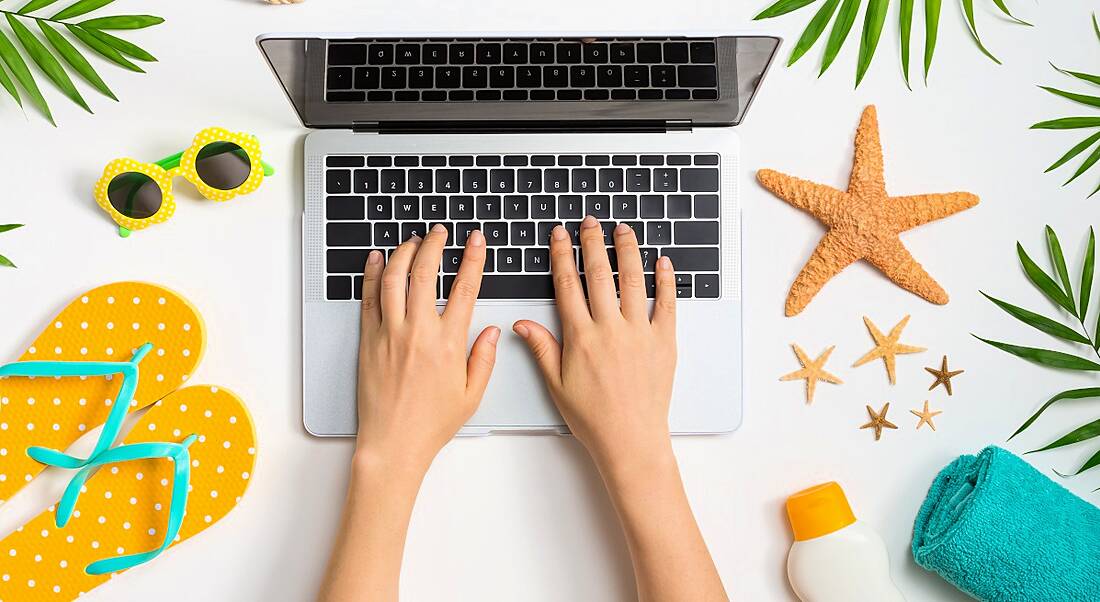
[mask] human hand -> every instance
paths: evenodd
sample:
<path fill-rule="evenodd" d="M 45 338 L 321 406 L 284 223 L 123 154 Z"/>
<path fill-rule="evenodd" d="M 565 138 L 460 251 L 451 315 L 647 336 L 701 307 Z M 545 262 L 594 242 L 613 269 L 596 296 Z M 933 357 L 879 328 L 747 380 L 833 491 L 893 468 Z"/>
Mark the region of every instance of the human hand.
<path fill-rule="evenodd" d="M 614 242 L 618 259 L 620 295 L 618 299 L 601 227 L 591 215 L 582 222 L 579 235 L 586 273 L 589 302 L 585 300 L 568 233 L 561 225 L 555 228 L 551 236 L 551 260 L 557 305 L 562 325 L 561 343 L 543 325 L 524 319 L 513 324 L 514 331 L 526 340 L 540 367 L 554 401 L 575 437 L 585 446 L 602 471 L 611 471 L 652 458 L 652 454 L 670 449 L 668 417 L 676 360 L 675 314 L 676 291 L 674 271 L 669 258 L 661 257 L 655 266 L 656 298 L 651 319 L 646 294 L 645 276 L 635 233 L 623 223 L 614 230 Z"/>
<path fill-rule="evenodd" d="M 486 253 L 485 240 L 480 231 L 471 232 L 445 311 L 440 314 L 436 307 L 438 271 L 448 233 L 444 227 L 436 224 L 423 240 L 415 237 L 399 246 L 384 267 L 380 251 L 370 252 L 364 273 L 358 388 L 359 430 L 358 451 L 372 458 L 411 464 L 415 468 L 426 470 L 440 449 L 448 442 L 477 409 L 493 369 L 500 330 L 493 325 L 480 332 L 467 358 L 466 344 L 474 305 L 478 296 Z"/>

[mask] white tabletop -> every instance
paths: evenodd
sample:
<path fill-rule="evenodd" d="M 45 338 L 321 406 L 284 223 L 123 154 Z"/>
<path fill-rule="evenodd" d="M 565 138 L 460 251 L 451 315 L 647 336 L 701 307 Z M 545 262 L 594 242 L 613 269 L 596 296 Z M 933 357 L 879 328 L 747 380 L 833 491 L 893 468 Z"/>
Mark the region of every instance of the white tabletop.
<path fill-rule="evenodd" d="M 677 439 L 675 447 L 693 507 L 730 595 L 743 600 L 790 600 L 783 562 L 791 540 L 782 505 L 786 495 L 823 480 L 840 481 L 858 515 L 884 534 L 898 585 L 910 600 L 964 600 L 952 587 L 913 564 L 909 550 L 912 521 L 934 474 L 952 458 L 1004 440 L 1047 396 L 1095 380 L 1030 366 L 972 339 L 971 332 L 1034 344 L 1050 344 L 1048 338 L 1014 321 L 978 295 L 978 288 L 1044 312 L 1049 305 L 1026 283 L 1013 254 L 1018 239 L 1042 259 L 1042 225 L 1057 227 L 1073 264 L 1078 265 L 1094 203 L 1083 200 L 1098 176 L 1059 189 L 1067 172 L 1044 176 L 1043 169 L 1082 136 L 1026 129 L 1038 120 L 1087 113 L 1034 87 L 1040 83 L 1066 83 L 1046 62 L 1095 71 L 1100 54 L 1082 5 L 1019 5 L 1035 29 L 1009 25 L 983 3 L 978 12 L 984 39 L 1006 64 L 999 67 L 980 55 L 969 38 L 958 6 L 946 4 L 931 85 L 906 92 L 899 72 L 896 16 L 890 16 L 874 65 L 860 89 L 852 91 L 859 22 L 835 66 L 817 80 L 818 48 L 792 69 L 774 68 L 742 126 L 742 200 L 746 225 L 746 403 L 744 427 L 730 436 Z M 750 21 L 767 2 L 559 0 L 555 2 L 404 0 L 398 3 L 314 0 L 292 7 L 269 7 L 251 0 L 200 0 L 150 4 L 120 1 L 115 12 L 152 11 L 168 18 L 167 24 L 132 35 L 161 59 L 143 77 L 106 66 L 100 71 L 122 100 L 117 104 L 89 92 L 97 115 L 87 116 L 50 90 L 60 127 L 53 129 L 35 114 L 26 121 L 6 98 L 0 104 L 0 222 L 24 222 L 28 227 L 0 237 L 0 251 L 18 263 L 19 270 L 0 270 L 0 357 L 15 358 L 64 302 L 90 287 L 127 278 L 158 282 L 183 293 L 201 309 L 209 329 L 208 355 L 194 378 L 234 388 L 248 402 L 257 423 L 260 453 L 251 488 L 239 507 L 219 525 L 95 591 L 88 600 L 308 600 L 317 591 L 342 506 L 352 441 L 311 439 L 300 423 L 300 295 L 301 127 L 253 45 L 256 34 L 280 31 L 347 31 L 707 30 L 760 32 L 785 36 L 784 60 L 813 10 L 766 22 Z M 634 596 L 630 563 L 611 507 L 591 464 L 573 439 L 552 436 L 495 436 L 455 441 L 442 452 L 424 483 L 409 533 L 402 585 L 404 600 L 623 600 Z M 839 187 L 846 185 L 854 130 L 863 107 L 874 102 L 879 110 L 891 194 L 968 190 L 982 196 L 980 207 L 904 235 L 904 242 L 953 296 L 948 307 L 932 306 L 893 285 L 864 263 L 833 279 L 806 312 L 792 320 L 781 313 L 788 287 L 823 232 L 823 227 L 754 184 L 755 169 L 769 167 Z M 114 156 L 157 158 L 183 148 L 198 129 L 215 124 L 256 133 L 278 172 L 254 197 L 216 206 L 183 189 L 175 219 L 127 240 L 119 239 L 89 193 L 103 165 Z M 908 313 L 913 316 L 904 338 L 931 351 L 899 359 L 899 385 L 888 386 L 881 363 L 857 369 L 848 366 L 872 346 L 861 316 L 887 329 Z M 815 405 L 805 406 L 801 385 L 776 380 L 796 367 L 792 341 L 812 352 L 837 344 L 831 366 L 848 384 L 820 386 Z M 1097 416 L 1088 402 L 1057 409 L 1008 448 L 1025 452 Z M 34 515 L 50 498 L 41 485 L 0 512 L 0 534 Z M 956 396 L 926 392 L 931 379 L 921 368 L 936 365 L 945 352 L 966 374 L 956 379 Z M 867 419 L 863 405 L 889 402 L 898 429 L 878 442 L 857 427 Z M 1084 447 L 1027 457 L 1044 472 L 1074 469 L 1094 450 Z M 909 411 L 926 399 L 942 410 L 937 432 L 915 431 Z M 1091 501 L 1100 479 L 1096 472 L 1064 483 Z"/>

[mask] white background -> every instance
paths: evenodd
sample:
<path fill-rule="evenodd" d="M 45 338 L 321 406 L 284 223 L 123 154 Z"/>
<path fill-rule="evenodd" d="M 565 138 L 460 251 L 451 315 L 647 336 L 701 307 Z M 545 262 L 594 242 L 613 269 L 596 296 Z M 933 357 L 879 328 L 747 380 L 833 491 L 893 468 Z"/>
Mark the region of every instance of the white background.
<path fill-rule="evenodd" d="M 675 446 L 693 507 L 730 595 L 743 600 L 791 600 L 783 568 L 790 537 L 782 506 L 786 495 L 826 479 L 842 482 L 858 515 L 881 531 L 889 545 L 895 579 L 910 600 L 962 600 L 963 595 L 913 563 L 909 549 L 912 520 L 934 474 L 954 457 L 1004 440 L 1047 396 L 1096 380 L 1035 367 L 984 346 L 970 332 L 1031 344 L 1053 344 L 981 299 L 978 288 L 1047 313 L 1054 311 L 1026 282 L 1013 255 L 1017 239 L 1042 260 L 1042 225 L 1056 226 L 1075 266 L 1097 205 L 1083 199 L 1096 183 L 1096 172 L 1062 190 L 1067 171 L 1045 175 L 1042 169 L 1085 135 L 1027 131 L 1035 121 L 1089 112 L 1035 88 L 1040 83 L 1072 85 L 1046 62 L 1097 73 L 1100 49 L 1092 33 L 1086 3 L 1011 3 L 1037 27 L 1011 26 L 982 1 L 977 14 L 987 43 L 1006 63 L 1000 67 L 979 54 L 967 34 L 958 5 L 945 3 L 932 84 L 905 90 L 898 63 L 896 5 L 892 10 L 874 65 L 858 91 L 852 85 L 861 16 L 844 51 L 824 78 L 816 78 L 820 47 L 791 69 L 774 68 L 742 127 L 747 312 L 745 424 L 731 436 L 677 439 Z M 0 237 L 0 251 L 18 263 L 19 270 L 0 270 L 0 358 L 15 358 L 68 299 L 91 287 L 125 278 L 154 281 L 180 291 L 202 310 L 210 333 L 206 358 L 194 378 L 236 389 L 251 407 L 258 428 L 260 453 L 249 495 L 220 525 L 96 591 L 90 600 L 308 600 L 318 588 L 343 501 L 352 441 L 310 439 L 300 425 L 299 231 L 302 129 L 253 45 L 256 34 L 276 31 L 709 30 L 761 32 L 785 36 L 782 62 L 815 8 L 767 22 L 750 21 L 766 1 L 521 1 L 516 0 L 367 2 L 316 0 L 285 8 L 241 0 L 146 3 L 122 0 L 105 13 L 155 11 L 169 22 L 133 36 L 162 60 L 143 77 L 106 66 L 100 71 L 122 100 L 118 105 L 89 91 L 97 115 L 88 117 L 51 90 L 60 128 L 0 101 L 0 222 L 26 222 L 27 228 Z M 587 457 L 573 440 L 554 436 L 497 436 L 453 442 L 442 452 L 424 483 L 409 534 L 402 585 L 405 600 L 623 600 L 635 596 L 630 566 L 613 512 Z M 953 296 L 948 307 L 933 306 L 897 288 L 863 263 L 833 279 L 802 316 L 786 319 L 781 312 L 788 286 L 824 231 L 816 221 L 781 202 L 753 183 L 754 170 L 767 166 L 842 188 L 847 183 L 853 133 L 863 106 L 879 106 L 889 189 L 895 195 L 966 189 L 982 196 L 979 208 L 906 234 L 903 241 Z M 104 163 L 122 155 L 154 160 L 184 147 L 198 129 L 215 124 L 256 133 L 279 173 L 256 194 L 222 206 L 203 201 L 181 181 L 176 218 L 122 241 L 90 195 Z M 913 316 L 903 340 L 931 351 L 899 359 L 899 385 L 889 387 L 881 363 L 853 370 L 849 365 L 872 346 L 860 318 L 867 314 L 885 331 L 906 314 Z M 792 341 L 814 353 L 837 344 L 830 366 L 848 384 L 820 386 L 815 405 L 805 406 L 801 384 L 776 381 L 796 367 Z M 1057 407 L 1008 448 L 1024 452 L 1096 417 L 1095 401 Z M 954 398 L 926 390 L 931 380 L 921 367 L 936 365 L 944 352 L 962 369 Z M 17 497 L 0 515 L 0 533 L 9 531 L 50 501 L 42 490 Z M 889 402 L 898 429 L 878 442 L 857 427 L 867 419 L 863 405 Z M 1041 470 L 1072 470 L 1095 450 L 1086 446 L 1027 457 Z M 917 419 L 907 412 L 927 398 L 942 410 L 937 432 L 913 430 Z M 1094 502 L 1100 473 L 1064 482 Z M 920 44 L 915 45 L 913 73 L 920 83 Z"/>

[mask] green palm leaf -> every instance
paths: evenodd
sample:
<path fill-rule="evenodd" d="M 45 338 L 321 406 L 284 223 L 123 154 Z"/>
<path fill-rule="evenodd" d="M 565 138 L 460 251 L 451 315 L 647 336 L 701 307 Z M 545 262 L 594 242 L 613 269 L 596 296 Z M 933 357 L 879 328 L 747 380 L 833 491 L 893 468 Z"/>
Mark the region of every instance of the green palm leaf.
<path fill-rule="evenodd" d="M 1050 172 L 1064 164 L 1085 150 L 1091 147 L 1098 141 L 1100 141 L 1100 130 L 1084 140 L 1080 143 L 1071 149 L 1054 163 L 1046 169 L 1044 173 Z"/>
<path fill-rule="evenodd" d="M 23 227 L 23 224 L 0 224 L 0 233 L 6 232 Z M 16 268 L 15 264 L 5 256 L 0 255 L 0 267 L 5 267 Z"/>
<path fill-rule="evenodd" d="M 857 61 L 856 88 L 860 84 L 873 59 L 874 54 L 878 44 L 885 21 L 890 0 L 869 0 L 865 16 L 864 27 Z"/>
<path fill-rule="evenodd" d="M 1100 117 L 1069 117 L 1040 122 L 1032 125 L 1030 129 L 1079 129 L 1091 127 L 1100 127 Z"/>
<path fill-rule="evenodd" d="M 1063 69 L 1058 67 L 1052 63 L 1050 63 L 1051 67 L 1062 73 L 1093 84 L 1100 85 L 1100 75 L 1091 74 Z"/>
<path fill-rule="evenodd" d="M 1081 274 L 1079 316 L 1082 321 L 1087 317 L 1094 280 L 1095 268 L 1095 264 L 1096 238 L 1094 229 L 1090 227 L 1088 244 Z"/>
<path fill-rule="evenodd" d="M 827 43 L 819 76 L 823 74 L 836 58 L 855 21 L 860 4 L 860 0 L 844 0 L 832 29 Z"/>
<path fill-rule="evenodd" d="M 1028 255 L 1021 244 L 1017 243 L 1017 253 L 1023 269 L 1031 282 L 1052 301 L 1076 317 L 1076 309 L 1072 301 L 1062 290 L 1057 283 L 1038 266 Z"/>
<path fill-rule="evenodd" d="M 28 0 L 17 11 L 0 9 L 8 30 L 0 29 L 0 88 L 21 106 L 25 97 L 53 124 L 52 111 L 35 77 L 35 73 L 43 74 L 64 96 L 88 112 L 92 111 L 74 82 L 74 75 L 108 97 L 118 99 L 85 55 L 89 50 L 131 71 L 144 72 L 130 59 L 151 62 L 157 59 L 142 48 L 128 41 L 110 34 L 105 30 L 129 30 L 149 27 L 163 23 L 163 18 L 149 15 L 116 15 L 87 18 L 79 23 L 69 22 L 112 4 L 115 0 L 72 0 L 48 17 L 39 12 L 58 4 L 61 0 Z M 36 20 L 41 33 L 33 32 L 29 20 Z M 38 67 L 36 72 L 31 71 L 29 62 Z"/>
<path fill-rule="evenodd" d="M 45 21 L 38 21 L 44 35 L 54 48 L 79 75 L 99 91 L 113 100 L 118 100 L 114 94 L 83 55 L 62 35 Z"/>
<path fill-rule="evenodd" d="M 1063 291 L 1067 300 L 1072 308 L 1071 313 L 1079 317 L 1074 301 L 1074 297 L 1067 267 L 1060 242 L 1054 230 L 1048 225 L 1045 230 L 1048 246 L 1054 268 L 1061 281 Z"/>
<path fill-rule="evenodd" d="M 8 267 L 13 268 L 18 267 L 6 257 L 0 254 L 0 267 Z"/>
<path fill-rule="evenodd" d="M 1093 96 L 1069 92 L 1046 86 L 1038 86 L 1042 89 L 1054 94 L 1070 100 L 1091 106 L 1100 107 L 1100 97 Z"/>
<path fill-rule="evenodd" d="M 826 0 L 807 25 L 792 52 L 788 65 L 792 65 L 814 45 L 836 12 L 836 16 L 826 46 L 819 76 L 829 68 L 846 41 L 864 0 Z M 883 25 L 892 0 L 866 0 L 867 8 L 860 37 L 861 41 L 856 68 L 856 87 L 860 84 L 870 65 L 883 31 Z M 904 81 L 908 88 L 912 89 L 909 70 L 912 50 L 912 30 L 915 0 L 900 0 L 899 24 L 900 56 Z M 942 0 L 925 0 L 924 7 L 925 30 L 924 41 L 924 78 L 927 82 L 938 39 Z M 960 4 L 970 36 L 978 49 L 996 63 L 1001 63 L 985 46 L 978 34 L 975 16 L 974 0 L 960 0 Z M 813 4 L 814 0 L 777 0 L 755 16 L 755 20 L 779 17 Z M 1030 26 L 1031 24 L 1013 14 L 1004 0 L 990 0 L 995 7 L 1015 24 Z"/>
<path fill-rule="evenodd" d="M 1006 312 L 1021 321 L 1049 335 L 1072 342 L 1091 345 L 1091 340 L 1087 337 L 1068 327 L 1056 321 L 1041 315 L 1003 301 L 982 292 L 982 295 Z"/>
<path fill-rule="evenodd" d="M 1044 447 L 1027 452 L 1025 453 L 1032 453 L 1054 449 L 1061 447 L 1078 443 L 1100 436 L 1100 418 L 1074 430 Z"/>
<path fill-rule="evenodd" d="M 901 55 L 903 74 L 907 88 L 912 89 L 909 78 L 910 47 L 911 43 L 912 22 L 914 9 L 915 0 L 901 0 L 900 7 L 899 23 L 901 50 Z"/>
<path fill-rule="evenodd" d="M 1084 173 L 1100 160 L 1100 147 L 1098 147 L 1086 158 L 1075 172 L 1063 185 L 1064 186 L 1070 183 Z"/>
<path fill-rule="evenodd" d="M 811 20 L 795 45 L 788 62 L 788 66 L 792 65 L 804 55 L 816 42 L 821 36 L 840 3 L 840 0 L 826 0 L 826 1 Z"/>
<path fill-rule="evenodd" d="M 60 63 L 43 43 L 21 22 L 14 16 L 9 14 L 6 19 L 26 51 L 34 62 L 47 76 L 68 98 L 88 112 L 92 112 L 89 107 Z"/>
<path fill-rule="evenodd" d="M 0 30 L 0 57 L 21 87 L 25 90 L 32 104 L 36 106 L 52 124 L 55 124 L 52 114 L 46 101 L 36 83 L 26 63 L 12 42 L 4 33 Z"/>
<path fill-rule="evenodd" d="M 928 78 L 935 48 L 937 43 L 939 23 L 942 5 L 942 0 L 925 0 L 925 29 L 924 76 L 926 84 Z"/>
<path fill-rule="evenodd" d="M 1046 402 L 1008 438 L 1010 440 L 1021 433 L 1029 427 L 1048 409 L 1054 404 L 1063 400 L 1093 398 L 1100 397 L 1100 388 L 1094 387 L 1089 388 L 1075 389 L 1057 394 Z"/>
<path fill-rule="evenodd" d="M 1089 458 L 1077 471 L 1069 475 L 1058 473 L 1060 476 L 1065 477 L 1078 475 L 1097 466 L 1100 466 L 1100 451 L 1097 451 L 1094 455 Z"/>
<path fill-rule="evenodd" d="M 1100 371 L 1100 364 L 1084 358 L 1058 351 L 1015 345 L 986 339 L 975 335 L 981 341 L 1008 353 L 1044 366 L 1062 369 L 1081 371 Z"/>

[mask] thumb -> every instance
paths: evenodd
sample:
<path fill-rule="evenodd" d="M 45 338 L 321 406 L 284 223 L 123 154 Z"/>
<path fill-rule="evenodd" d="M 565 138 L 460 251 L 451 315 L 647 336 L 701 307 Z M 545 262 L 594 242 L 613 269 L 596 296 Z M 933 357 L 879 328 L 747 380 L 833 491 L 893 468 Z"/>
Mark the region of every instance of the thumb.
<path fill-rule="evenodd" d="M 523 338 L 527 344 L 549 386 L 554 387 L 561 382 L 561 347 L 553 334 L 541 324 L 527 320 L 519 320 L 513 326 L 514 332 Z"/>
<path fill-rule="evenodd" d="M 480 400 L 486 388 L 494 368 L 498 343 L 500 335 L 500 329 L 494 326 L 490 326 L 483 330 L 476 339 L 472 346 L 467 366 L 467 392 Z"/>

